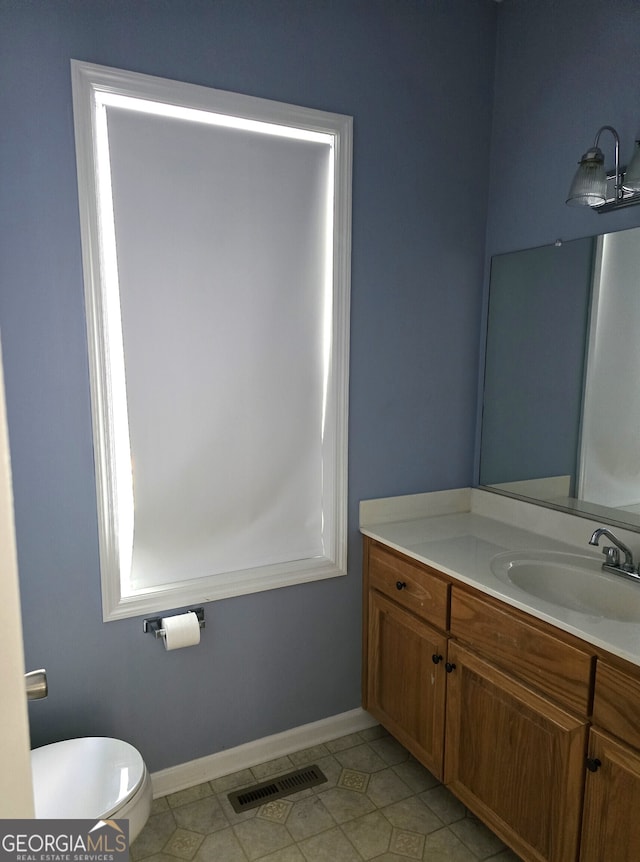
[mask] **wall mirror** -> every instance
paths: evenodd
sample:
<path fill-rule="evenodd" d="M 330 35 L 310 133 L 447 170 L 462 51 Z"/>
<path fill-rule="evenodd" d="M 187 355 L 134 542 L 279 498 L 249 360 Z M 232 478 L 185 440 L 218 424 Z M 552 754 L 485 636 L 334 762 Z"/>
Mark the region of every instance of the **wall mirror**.
<path fill-rule="evenodd" d="M 492 261 L 489 302 L 480 457 L 479 484 L 488 489 L 640 532 L 640 228 L 633 229 L 495 256 Z"/>

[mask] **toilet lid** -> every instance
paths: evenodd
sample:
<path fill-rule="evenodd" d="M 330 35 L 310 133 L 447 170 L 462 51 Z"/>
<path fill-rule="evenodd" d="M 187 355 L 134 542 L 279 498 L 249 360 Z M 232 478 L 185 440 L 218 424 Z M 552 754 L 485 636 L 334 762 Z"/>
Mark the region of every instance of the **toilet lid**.
<path fill-rule="evenodd" d="M 124 741 L 102 737 L 86 737 L 54 743 L 35 749 L 31 753 L 32 772 L 34 792 L 35 814 L 38 819 L 56 819 L 60 818 L 81 819 L 106 818 L 113 814 L 133 796 L 142 784 L 145 776 L 146 768 L 140 753 L 132 746 Z"/>

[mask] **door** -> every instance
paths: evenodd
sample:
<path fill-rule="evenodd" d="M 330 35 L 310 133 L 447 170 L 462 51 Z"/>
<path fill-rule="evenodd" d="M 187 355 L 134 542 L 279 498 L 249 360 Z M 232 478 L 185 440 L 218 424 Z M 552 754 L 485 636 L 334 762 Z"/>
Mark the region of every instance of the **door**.
<path fill-rule="evenodd" d="M 447 704 L 445 782 L 460 800 L 486 823 L 527 862 L 575 862 L 577 856 L 584 775 L 584 756 L 587 728 L 585 719 L 576 718 L 450 639 L 448 657 Z"/>
<path fill-rule="evenodd" d="M 0 818 L 32 818 L 34 813 L 30 761 L 30 743 L 24 673 L 25 673 L 14 523 L 13 502 L 2 363 L 0 349 L 0 625 L 3 633 L 2 654 L 0 665 Z"/>
<path fill-rule="evenodd" d="M 446 674 L 444 665 L 446 657 L 447 638 L 373 589 L 369 601 L 368 670 L 368 711 L 422 763 L 438 778 L 442 778 Z"/>
<path fill-rule="evenodd" d="M 613 740 L 597 730 L 591 729 L 587 778 L 580 862 L 637 862 L 640 856 L 640 756 L 630 748 Z"/>

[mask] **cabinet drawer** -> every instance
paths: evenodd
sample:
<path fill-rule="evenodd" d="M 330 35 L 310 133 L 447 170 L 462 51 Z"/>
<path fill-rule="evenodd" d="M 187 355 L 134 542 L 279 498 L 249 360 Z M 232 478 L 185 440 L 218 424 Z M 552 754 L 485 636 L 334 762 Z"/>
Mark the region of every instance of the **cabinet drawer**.
<path fill-rule="evenodd" d="M 583 715 L 588 715 L 590 711 L 593 659 L 591 653 L 558 638 L 533 621 L 529 622 L 519 617 L 512 608 L 503 609 L 500 604 L 454 587 L 452 591 L 450 629 L 453 636 L 465 642 L 484 655 L 496 665 L 512 673 L 559 703 Z"/>
<path fill-rule="evenodd" d="M 593 723 L 621 739 L 640 750 L 640 669 L 631 668 L 627 672 L 599 660 L 597 664 L 593 713 Z"/>
<path fill-rule="evenodd" d="M 447 581 L 423 565 L 396 554 L 392 551 L 372 542 L 369 552 L 369 586 L 388 596 L 398 603 L 418 616 L 441 629 L 447 629 L 447 620 L 449 585 Z"/>

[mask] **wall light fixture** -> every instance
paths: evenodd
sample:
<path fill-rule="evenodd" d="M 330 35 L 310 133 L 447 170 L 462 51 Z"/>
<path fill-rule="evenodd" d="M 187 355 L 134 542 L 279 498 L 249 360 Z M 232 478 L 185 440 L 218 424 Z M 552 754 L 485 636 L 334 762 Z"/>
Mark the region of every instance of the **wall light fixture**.
<path fill-rule="evenodd" d="M 627 168 L 620 166 L 619 158 L 620 140 L 617 132 L 613 127 L 606 125 L 598 129 L 593 146 L 582 157 L 570 188 L 566 204 L 574 206 L 590 206 L 600 214 L 624 207 L 640 204 L 640 141 L 636 141 L 635 149 L 630 163 Z M 615 167 L 613 171 L 606 171 L 604 164 L 604 155 L 599 146 L 600 135 L 604 131 L 610 132 L 614 138 L 615 150 Z"/>

